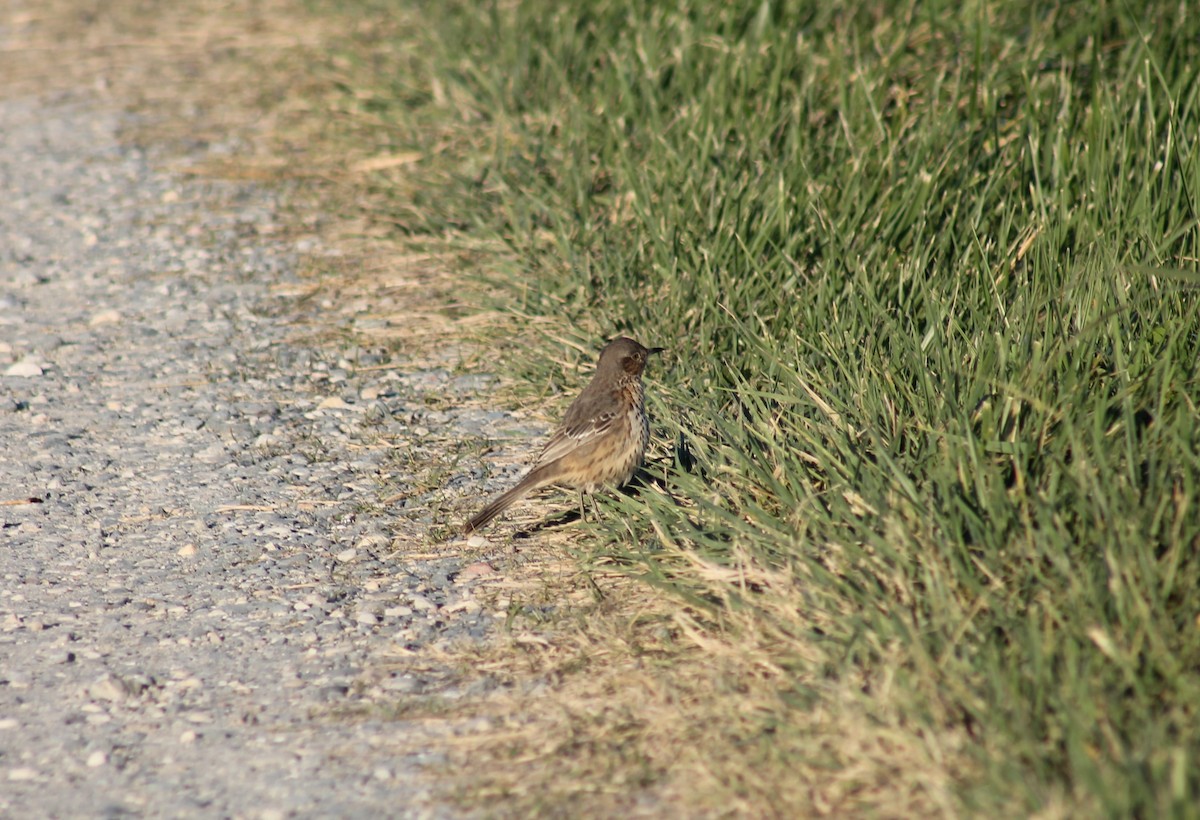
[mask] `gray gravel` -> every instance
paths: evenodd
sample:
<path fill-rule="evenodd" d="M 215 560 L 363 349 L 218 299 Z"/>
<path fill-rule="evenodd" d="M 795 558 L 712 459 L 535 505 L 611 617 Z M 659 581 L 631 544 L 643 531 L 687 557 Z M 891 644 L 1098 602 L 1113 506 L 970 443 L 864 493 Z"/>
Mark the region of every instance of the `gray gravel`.
<path fill-rule="evenodd" d="M 433 522 L 421 498 L 380 505 L 383 489 L 404 483 L 401 453 L 420 459 L 420 440 L 432 425 L 452 425 L 462 436 L 484 433 L 499 417 L 475 409 L 436 418 L 422 410 L 428 392 L 479 389 L 478 379 L 460 383 L 445 369 L 417 372 L 363 367 L 387 361 L 379 351 L 308 344 L 288 318 L 296 311 L 297 253 L 321 248 L 282 236 L 274 194 L 232 183 L 180 180 L 116 138 L 121 116 L 79 102 L 0 99 L 0 503 L 0 529 L 0 816 L 227 816 L 236 817 L 438 815 L 417 765 L 439 761 L 437 736 L 423 725 L 389 719 L 379 706 L 403 697 L 453 697 L 450 675 L 418 659 L 430 645 L 486 637 L 497 615 L 479 602 L 493 567 L 473 558 L 424 553 L 417 539 Z"/>

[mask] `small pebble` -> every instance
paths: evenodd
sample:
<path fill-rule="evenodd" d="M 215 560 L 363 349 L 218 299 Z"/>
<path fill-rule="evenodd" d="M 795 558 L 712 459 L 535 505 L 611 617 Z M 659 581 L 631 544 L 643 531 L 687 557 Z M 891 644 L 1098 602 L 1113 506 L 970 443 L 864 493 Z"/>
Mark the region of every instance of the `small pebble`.
<path fill-rule="evenodd" d="M 38 364 L 31 361 L 23 360 L 9 366 L 5 371 L 5 376 L 20 377 L 35 377 L 42 376 L 44 372 L 42 367 Z"/>
<path fill-rule="evenodd" d="M 475 562 L 464 567 L 457 575 L 457 580 L 464 581 L 487 576 L 495 574 L 496 570 L 489 562 Z"/>
<path fill-rule="evenodd" d="M 409 598 L 411 607 L 415 610 L 420 611 L 432 611 L 438 609 L 438 605 L 427 598 L 413 593 Z"/>
<path fill-rule="evenodd" d="M 370 533 L 360 538 L 356 545 L 357 548 L 365 550 L 376 549 L 386 547 L 390 544 L 390 540 L 387 536 L 380 533 Z"/>
<path fill-rule="evenodd" d="M 113 309 L 106 309 L 93 314 L 89 321 L 89 326 L 94 327 L 119 323 L 122 318 L 120 311 Z"/>

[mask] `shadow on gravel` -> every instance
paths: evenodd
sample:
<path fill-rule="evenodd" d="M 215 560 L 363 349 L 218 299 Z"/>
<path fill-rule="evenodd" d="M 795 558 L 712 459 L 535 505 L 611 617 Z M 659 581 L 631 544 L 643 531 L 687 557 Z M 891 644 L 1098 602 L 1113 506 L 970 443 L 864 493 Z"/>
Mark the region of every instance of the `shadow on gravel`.
<path fill-rule="evenodd" d="M 653 473 L 644 467 L 639 469 L 630 481 L 614 492 L 631 499 L 638 497 L 646 487 L 656 486 L 674 500 L 674 496 L 670 493 L 670 485 L 663 475 Z M 514 533 L 513 539 L 529 539 L 542 532 L 573 524 L 581 520 L 581 511 L 576 507 L 554 515 L 532 525 L 521 529 Z"/>
<path fill-rule="evenodd" d="M 514 533 L 513 538 L 522 540 L 531 538 L 544 531 L 561 527 L 580 521 L 581 515 L 579 509 L 572 509 L 564 513 L 553 516 L 528 527 L 521 529 Z"/>

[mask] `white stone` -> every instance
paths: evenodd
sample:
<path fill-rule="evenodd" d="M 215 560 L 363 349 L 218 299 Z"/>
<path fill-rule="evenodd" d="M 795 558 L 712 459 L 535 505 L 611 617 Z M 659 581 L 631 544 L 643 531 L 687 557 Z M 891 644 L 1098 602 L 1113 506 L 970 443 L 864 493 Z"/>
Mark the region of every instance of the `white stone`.
<path fill-rule="evenodd" d="M 5 376 L 24 377 L 33 377 L 42 376 L 44 372 L 41 366 L 33 361 L 23 360 L 9 366 L 5 372 Z"/>

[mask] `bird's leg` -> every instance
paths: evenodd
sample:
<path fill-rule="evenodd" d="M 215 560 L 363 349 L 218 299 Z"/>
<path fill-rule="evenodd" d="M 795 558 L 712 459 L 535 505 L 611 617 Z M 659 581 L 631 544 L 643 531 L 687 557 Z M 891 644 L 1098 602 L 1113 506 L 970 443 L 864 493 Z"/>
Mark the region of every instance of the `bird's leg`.
<path fill-rule="evenodd" d="M 594 521 L 599 522 L 599 515 L 598 506 L 596 501 L 596 497 L 595 493 L 591 493 L 589 497 L 591 504 L 593 513 Z"/>
<path fill-rule="evenodd" d="M 582 488 L 580 488 L 579 493 L 579 503 L 580 521 L 582 522 L 586 520 L 586 516 L 584 504 L 584 492 Z"/>

